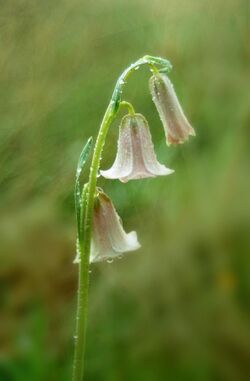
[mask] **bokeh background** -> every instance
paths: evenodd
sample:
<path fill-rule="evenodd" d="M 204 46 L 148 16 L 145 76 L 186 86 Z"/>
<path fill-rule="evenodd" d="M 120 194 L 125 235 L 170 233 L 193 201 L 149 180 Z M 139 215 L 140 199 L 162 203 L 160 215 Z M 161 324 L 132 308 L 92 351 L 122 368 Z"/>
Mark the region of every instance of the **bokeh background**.
<path fill-rule="evenodd" d="M 149 71 L 144 67 L 130 77 L 124 96 L 149 120 L 159 161 L 176 170 L 175 174 L 168 177 L 131 182 L 127 184 L 99 179 L 99 183 L 112 198 L 127 230 L 136 229 L 143 249 L 111 264 L 103 263 L 92 266 L 87 350 L 86 380 L 93 381 L 246 381 L 250 379 L 250 331 L 249 327 L 250 273 L 250 215 L 249 140 L 250 136 L 249 89 L 249 44 L 250 24 L 248 0 L 165 0 L 143 1 L 108 0 L 90 1 L 73 0 L 51 1 L 12 0 L 1 2 L 0 26 L 1 32 L 0 80 L 1 108 L 0 153 L 1 170 L 0 225 L 1 243 L 0 292 L 0 381 L 70 381 L 76 302 L 77 266 L 72 264 L 75 253 L 75 224 L 73 192 L 76 163 L 83 144 L 91 134 L 95 137 L 117 77 L 126 66 L 144 54 L 159 55 L 169 59 L 174 65 L 171 77 L 186 114 L 198 133 L 184 146 L 167 148 L 162 127 L 148 91 Z M 119 119 L 110 129 L 101 167 L 108 168 L 115 155 Z"/>

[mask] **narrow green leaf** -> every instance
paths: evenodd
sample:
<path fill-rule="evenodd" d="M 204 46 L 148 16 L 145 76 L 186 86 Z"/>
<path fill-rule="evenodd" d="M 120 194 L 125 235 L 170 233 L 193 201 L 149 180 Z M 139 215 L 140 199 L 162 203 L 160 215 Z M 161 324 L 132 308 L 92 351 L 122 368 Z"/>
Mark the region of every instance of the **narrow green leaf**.
<path fill-rule="evenodd" d="M 84 166 L 85 165 L 91 150 L 93 140 L 91 136 L 83 148 L 78 161 L 76 173 L 75 187 L 74 194 L 75 202 L 75 206 L 77 222 L 77 226 L 78 238 L 80 238 L 81 232 L 80 234 L 81 226 L 81 210 L 82 204 L 81 206 L 82 200 L 82 194 L 80 186 L 80 182 L 79 179 Z"/>
<path fill-rule="evenodd" d="M 76 178 L 79 179 L 81 172 L 87 160 L 92 146 L 93 139 L 94 138 L 90 137 L 87 142 L 83 148 L 79 157 L 78 163 L 77 165 Z"/>

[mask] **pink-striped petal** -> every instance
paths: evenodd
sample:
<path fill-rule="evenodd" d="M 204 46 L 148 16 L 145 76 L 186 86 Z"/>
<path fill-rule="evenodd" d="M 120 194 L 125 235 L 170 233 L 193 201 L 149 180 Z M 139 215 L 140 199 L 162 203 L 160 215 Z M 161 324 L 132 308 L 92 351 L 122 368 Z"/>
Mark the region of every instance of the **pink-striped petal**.
<path fill-rule="evenodd" d="M 125 116 L 122 121 L 119 131 L 118 147 L 115 161 L 113 165 L 110 169 L 100 171 L 102 176 L 108 179 L 115 179 L 128 176 L 132 171 L 133 165 L 132 148 L 132 144 L 130 130 L 129 126 L 130 120 Z"/>

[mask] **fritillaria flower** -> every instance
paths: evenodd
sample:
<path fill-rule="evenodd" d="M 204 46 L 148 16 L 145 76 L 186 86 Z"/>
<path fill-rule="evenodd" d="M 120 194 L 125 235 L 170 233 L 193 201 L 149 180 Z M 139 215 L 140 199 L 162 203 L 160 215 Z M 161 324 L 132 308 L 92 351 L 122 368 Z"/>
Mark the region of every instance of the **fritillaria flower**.
<path fill-rule="evenodd" d="M 124 231 L 121 220 L 117 213 L 111 200 L 102 190 L 99 190 L 98 196 L 95 201 L 93 220 L 93 232 L 90 257 L 90 262 L 96 262 L 106 260 L 111 260 L 122 255 L 123 253 L 136 250 L 140 248 L 140 245 L 137 239 L 137 235 L 135 231 L 128 233 Z"/>
<path fill-rule="evenodd" d="M 171 174 L 174 171 L 166 167 L 158 162 L 155 154 L 152 140 L 148 124 L 145 118 L 140 114 L 128 114 L 122 118 L 119 132 L 118 147 L 116 158 L 112 167 L 108 170 L 102 170 L 101 175 L 108 179 L 118 179 L 122 182 L 126 182 L 130 180 Z"/>
<path fill-rule="evenodd" d="M 170 80 L 166 75 L 161 73 L 157 73 L 152 76 L 149 81 L 150 90 L 152 95 L 153 102 L 154 102 L 159 114 L 164 127 L 167 143 L 168 145 L 173 144 L 179 144 L 184 142 L 188 139 L 189 135 L 195 136 L 195 132 L 189 123 L 185 116 L 181 106 L 179 102 L 172 84 Z"/>

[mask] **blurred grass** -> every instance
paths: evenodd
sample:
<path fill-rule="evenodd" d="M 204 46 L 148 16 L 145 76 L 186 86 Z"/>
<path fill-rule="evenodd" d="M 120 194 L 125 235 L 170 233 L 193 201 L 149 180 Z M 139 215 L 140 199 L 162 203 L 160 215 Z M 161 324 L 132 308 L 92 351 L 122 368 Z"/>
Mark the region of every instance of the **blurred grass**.
<path fill-rule="evenodd" d="M 0 185 L 1 279 L 0 379 L 4 381 L 41 380 L 62 381 L 70 379 L 75 309 L 76 269 L 73 265 L 75 236 L 73 185 L 75 167 L 83 141 L 90 135 L 95 136 L 117 77 L 130 62 L 145 54 L 161 55 L 171 60 L 174 66 L 171 76 L 184 108 L 197 133 L 197 137 L 182 147 L 168 149 L 165 145 L 163 131 L 148 91 L 148 71 L 138 71 L 129 81 L 126 96 L 149 120 L 159 159 L 177 172 L 173 176 L 124 184 L 99 180 L 114 201 L 127 229 L 136 229 L 143 247 L 140 251 L 110 265 L 105 263 L 93 266 L 92 272 L 87 357 L 87 379 L 108 381 L 125 380 L 147 381 L 156 380 L 187 381 L 205 380 L 242 381 L 249 380 L 250 340 L 249 321 L 250 267 L 249 140 L 249 57 L 249 4 L 247 0 L 190 1 L 178 0 L 146 2 L 139 0 L 133 2 L 106 0 L 86 3 L 78 0 L 48 1 L 21 1 L 2 2 L 0 19 L 1 31 L 0 82 L 1 110 L 0 149 L 1 175 Z M 102 164 L 105 169 L 112 162 L 116 148 L 117 130 L 114 125 L 110 132 Z"/>

